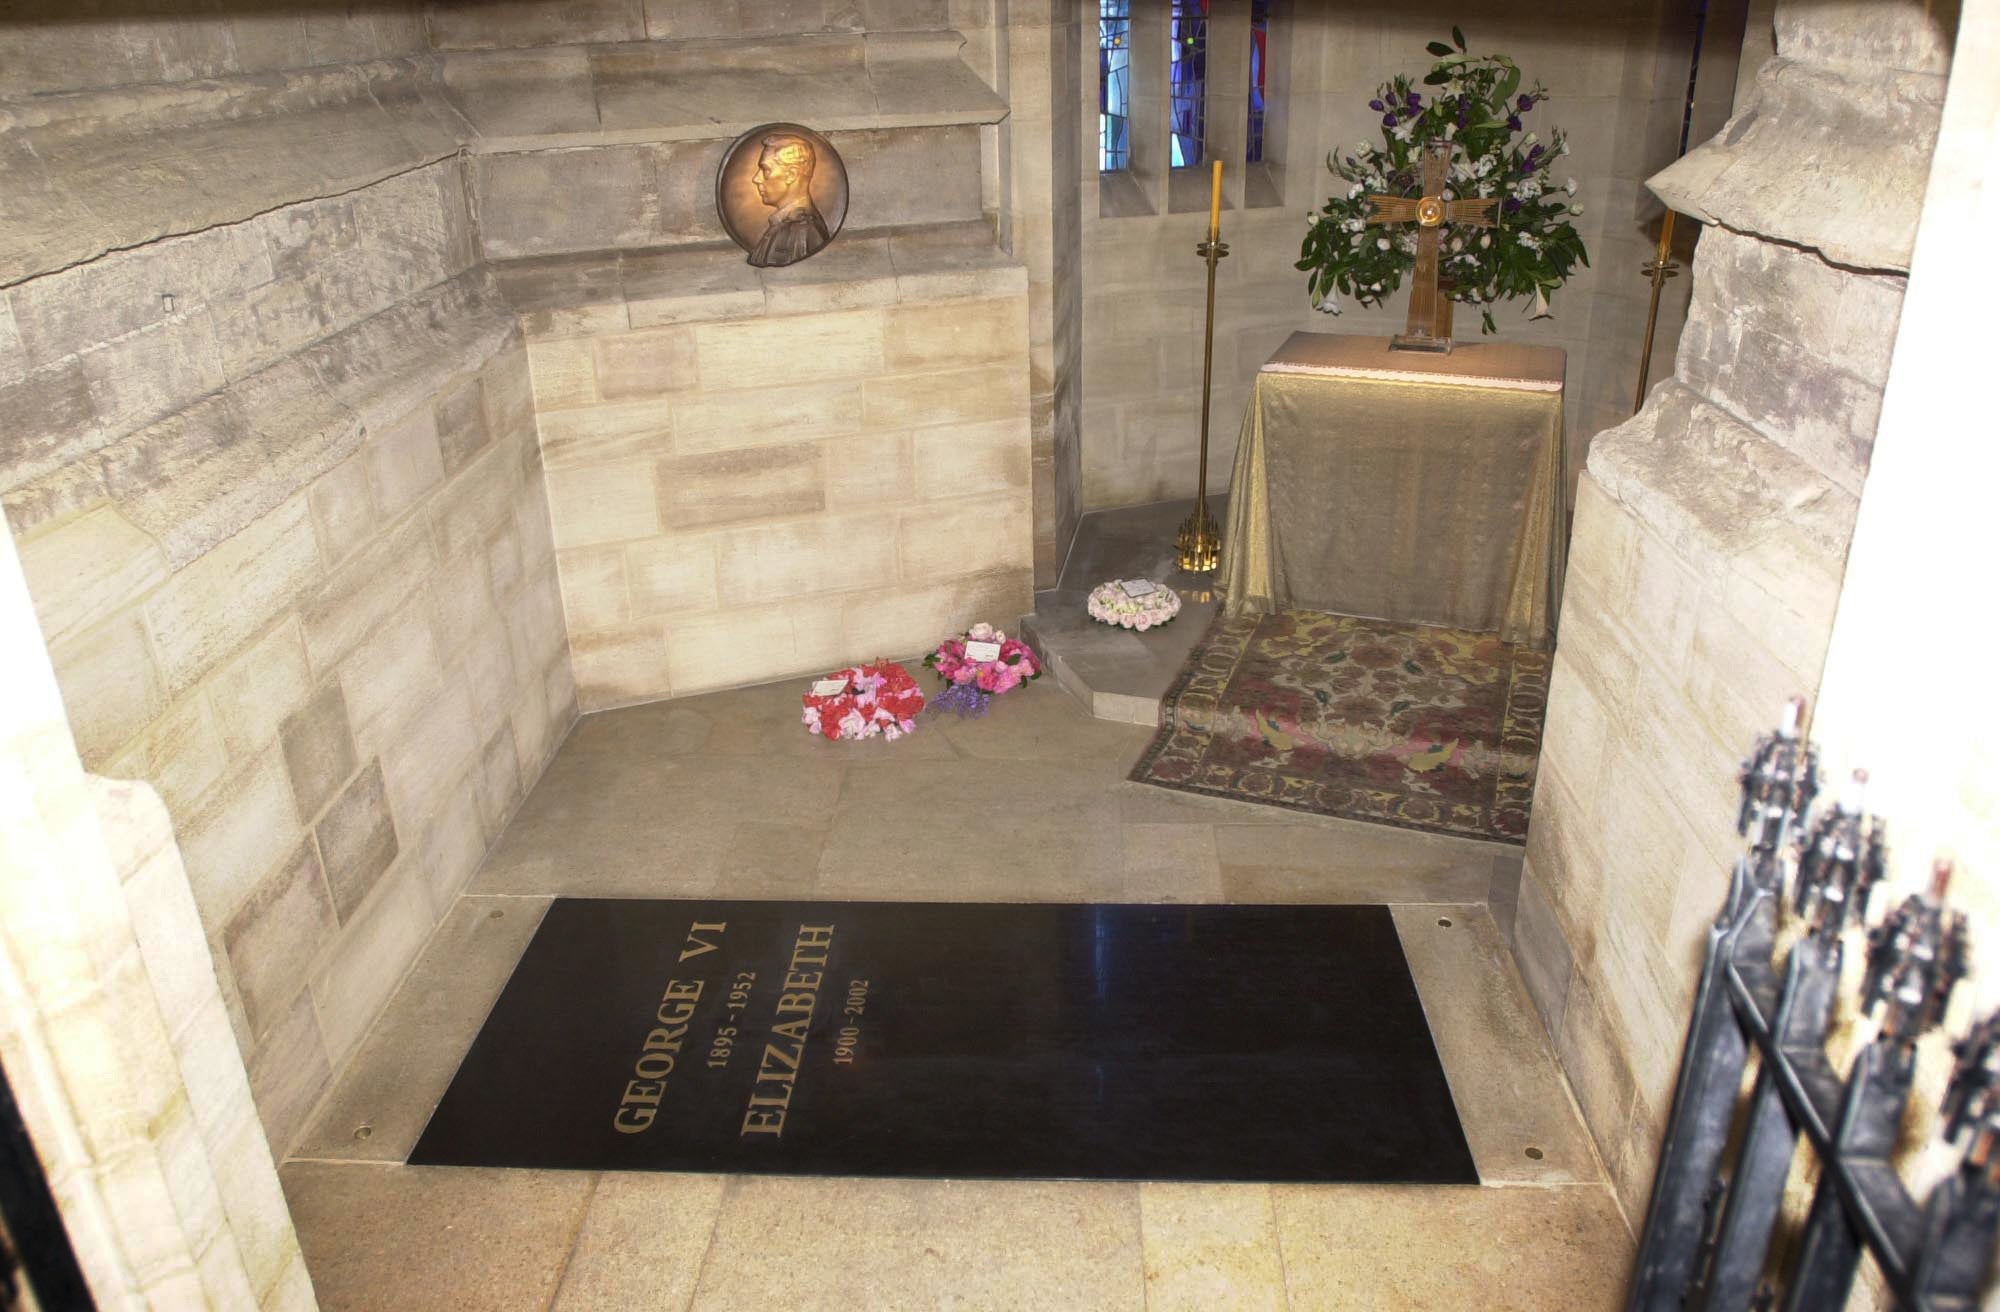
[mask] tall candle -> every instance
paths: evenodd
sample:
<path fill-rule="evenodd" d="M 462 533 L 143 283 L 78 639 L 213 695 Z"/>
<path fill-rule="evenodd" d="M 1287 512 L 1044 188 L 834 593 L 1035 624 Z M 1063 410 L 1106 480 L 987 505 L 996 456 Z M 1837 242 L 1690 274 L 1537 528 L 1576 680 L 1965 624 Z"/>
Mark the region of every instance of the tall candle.
<path fill-rule="evenodd" d="M 1213 165 L 1208 237 L 1211 242 L 1219 239 L 1219 219 L 1221 203 L 1221 183 L 1223 166 L 1221 160 L 1215 160 Z"/>
<path fill-rule="evenodd" d="M 1675 218 L 1675 212 L 1668 208 L 1664 215 L 1658 243 L 1656 262 L 1663 266 L 1670 254 L 1672 236 Z"/>

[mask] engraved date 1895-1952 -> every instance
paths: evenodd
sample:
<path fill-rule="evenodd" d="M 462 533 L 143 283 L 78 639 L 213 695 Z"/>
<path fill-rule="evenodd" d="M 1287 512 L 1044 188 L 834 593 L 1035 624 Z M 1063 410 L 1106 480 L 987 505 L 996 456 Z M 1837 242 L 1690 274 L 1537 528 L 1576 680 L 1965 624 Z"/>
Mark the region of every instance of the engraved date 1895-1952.
<path fill-rule="evenodd" d="M 857 979 L 849 982 L 846 1000 L 842 1010 L 843 1023 L 835 1033 L 833 1060 L 836 1065 L 852 1065 L 861 1033 L 860 1022 L 865 1013 L 869 986 L 869 980 Z"/>
<path fill-rule="evenodd" d="M 707 1054 L 706 1067 L 718 1069 L 726 1068 L 733 1053 L 738 1032 L 736 1022 L 748 1004 L 756 977 L 755 971 L 740 971 L 731 982 L 725 1004 L 726 1015 L 725 1022 L 717 1028 Z"/>

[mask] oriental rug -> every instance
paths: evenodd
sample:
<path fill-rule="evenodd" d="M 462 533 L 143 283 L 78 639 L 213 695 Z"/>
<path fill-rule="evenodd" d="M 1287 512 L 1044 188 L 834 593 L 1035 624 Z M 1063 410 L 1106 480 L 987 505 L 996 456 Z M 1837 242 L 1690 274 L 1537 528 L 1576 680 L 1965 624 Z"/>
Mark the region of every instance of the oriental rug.
<path fill-rule="evenodd" d="M 1162 787 L 1351 819 L 1519 844 L 1525 842 L 1548 687 L 1548 655 L 1500 640 L 1496 635 L 1290 609 L 1213 621 L 1162 703 L 1161 729 L 1129 777 Z"/>
<path fill-rule="evenodd" d="M 409 1158 L 411 1164 L 917 1177 L 1477 1183 L 1478 1179 L 1391 915 L 1385 906 L 1107 905 L 557 899 L 541 924 Z"/>

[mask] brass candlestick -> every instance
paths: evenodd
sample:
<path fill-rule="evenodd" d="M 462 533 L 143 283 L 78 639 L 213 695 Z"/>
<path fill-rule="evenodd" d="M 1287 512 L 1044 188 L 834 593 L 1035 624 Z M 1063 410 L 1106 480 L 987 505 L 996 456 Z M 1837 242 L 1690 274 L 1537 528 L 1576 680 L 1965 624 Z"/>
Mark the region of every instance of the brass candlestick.
<path fill-rule="evenodd" d="M 1651 282 L 1650 301 L 1643 341 L 1639 375 L 1633 410 L 1635 415 L 1643 405 L 1650 371 L 1650 361 L 1662 291 L 1667 280 L 1677 276 L 1679 265 L 1669 257 L 1676 213 L 1669 208 L 1664 214 L 1655 259 L 1643 265 L 1641 271 Z"/>
<path fill-rule="evenodd" d="M 1178 567 L 1185 572 L 1196 573 L 1212 571 L 1217 568 L 1222 543 L 1220 530 L 1210 514 L 1206 498 L 1209 438 L 1216 272 L 1217 262 L 1228 254 L 1228 245 L 1212 234 L 1210 239 L 1197 245 L 1196 252 L 1207 262 L 1207 289 L 1197 497 L 1194 511 L 1180 526 L 1175 543 Z"/>

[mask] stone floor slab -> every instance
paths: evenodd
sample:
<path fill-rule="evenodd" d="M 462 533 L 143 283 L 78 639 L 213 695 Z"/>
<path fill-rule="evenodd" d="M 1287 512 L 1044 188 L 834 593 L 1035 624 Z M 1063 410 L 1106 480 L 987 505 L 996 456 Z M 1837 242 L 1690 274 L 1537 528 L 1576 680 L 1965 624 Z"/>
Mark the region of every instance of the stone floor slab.
<path fill-rule="evenodd" d="M 292 1162 L 279 1173 L 322 1312 L 380 1312 L 385 1308 L 507 1312 L 545 1308 L 557 1285 L 563 1261 L 575 1239 L 595 1176 L 588 1173 L 430 1169 L 375 1164 Z"/>

